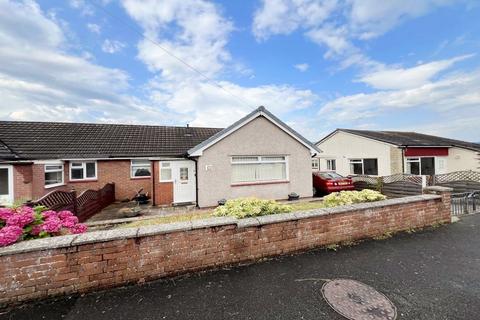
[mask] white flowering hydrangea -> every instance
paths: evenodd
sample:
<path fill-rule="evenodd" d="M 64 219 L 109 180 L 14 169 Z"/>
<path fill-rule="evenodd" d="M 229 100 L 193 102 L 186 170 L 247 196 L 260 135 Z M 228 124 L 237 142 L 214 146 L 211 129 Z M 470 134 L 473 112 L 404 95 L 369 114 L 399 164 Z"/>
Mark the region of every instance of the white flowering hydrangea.
<path fill-rule="evenodd" d="M 273 200 L 265 200 L 254 198 L 237 198 L 239 199 L 229 200 L 222 206 L 217 207 L 214 211 L 214 216 L 230 216 L 238 218 L 243 218 L 266 215 L 282 213 L 291 212 L 292 210 L 291 206 L 278 203 Z"/>
<path fill-rule="evenodd" d="M 352 204 L 357 203 L 370 202 L 382 200 L 386 199 L 386 196 L 377 191 L 365 189 L 361 191 L 347 191 L 335 192 L 330 194 L 324 198 L 323 203 L 325 207 L 333 207 Z"/>

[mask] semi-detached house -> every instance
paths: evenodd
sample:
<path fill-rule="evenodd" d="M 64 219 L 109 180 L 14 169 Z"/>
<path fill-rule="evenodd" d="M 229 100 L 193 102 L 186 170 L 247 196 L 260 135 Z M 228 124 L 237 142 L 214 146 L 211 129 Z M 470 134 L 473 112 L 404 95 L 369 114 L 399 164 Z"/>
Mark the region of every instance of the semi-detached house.
<path fill-rule="evenodd" d="M 362 175 L 385 176 L 402 173 L 420 175 L 433 175 L 468 170 L 480 170 L 480 144 L 418 133 L 414 132 L 337 129 L 316 143 L 317 147 L 323 151 L 320 156 L 313 160 L 312 165 L 315 169 L 335 171 L 342 175 Z"/>
<path fill-rule="evenodd" d="M 285 199 L 292 191 L 305 198 L 312 195 L 311 159 L 319 153 L 319 149 L 263 107 L 260 107 L 225 129 L 216 128 L 103 124 L 0 121 L 0 204 L 36 199 L 53 190 L 76 190 L 97 189 L 110 182 L 115 183 L 116 200 L 131 199 L 140 188 L 151 195 L 154 205 L 168 205 L 194 203 L 201 207 L 214 206 L 222 199 L 252 196 L 271 199 Z"/>

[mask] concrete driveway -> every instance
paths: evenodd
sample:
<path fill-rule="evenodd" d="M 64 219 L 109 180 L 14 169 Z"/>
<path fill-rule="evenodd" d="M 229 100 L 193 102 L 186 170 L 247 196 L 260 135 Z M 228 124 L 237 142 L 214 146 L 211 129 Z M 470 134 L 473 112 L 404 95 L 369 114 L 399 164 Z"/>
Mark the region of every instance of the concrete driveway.
<path fill-rule="evenodd" d="M 1 319 L 212 319 L 342 319 L 323 300 L 320 291 L 323 281 L 317 279 L 347 278 L 354 279 L 372 286 L 390 298 L 398 308 L 398 319 L 478 319 L 480 314 L 480 214 L 463 218 L 459 223 L 411 234 L 401 234 L 386 240 L 368 241 L 352 247 L 342 248 L 337 251 L 320 250 L 271 260 L 253 265 L 221 270 L 174 280 L 159 281 L 140 286 L 123 288 L 24 307 L 2 315 Z"/>

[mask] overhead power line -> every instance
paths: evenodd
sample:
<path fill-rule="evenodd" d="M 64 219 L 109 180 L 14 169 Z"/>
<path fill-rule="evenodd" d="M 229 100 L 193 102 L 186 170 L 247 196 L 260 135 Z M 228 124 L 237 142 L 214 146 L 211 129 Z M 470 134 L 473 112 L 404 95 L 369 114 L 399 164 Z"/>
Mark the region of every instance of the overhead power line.
<path fill-rule="evenodd" d="M 253 109 L 256 108 L 247 101 L 243 98 L 235 94 L 223 86 L 213 79 L 208 76 L 200 70 L 187 62 L 183 59 L 179 57 L 169 50 L 163 46 L 157 41 L 145 35 L 143 31 L 138 27 L 136 25 L 125 19 L 117 16 L 108 11 L 103 5 L 99 5 L 93 0 L 87 0 L 88 2 L 102 11 L 107 15 L 113 19 L 121 21 L 134 32 L 143 38 L 155 45 L 172 58 L 176 60 L 199 75 L 207 81 L 207 83 L 222 90 L 226 93 L 237 99 L 241 102 L 246 106 Z"/>

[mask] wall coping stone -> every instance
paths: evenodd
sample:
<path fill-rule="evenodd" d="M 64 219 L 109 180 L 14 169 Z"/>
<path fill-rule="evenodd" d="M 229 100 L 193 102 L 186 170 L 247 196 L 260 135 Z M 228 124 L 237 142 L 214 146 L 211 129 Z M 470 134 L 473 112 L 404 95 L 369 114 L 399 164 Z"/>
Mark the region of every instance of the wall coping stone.
<path fill-rule="evenodd" d="M 20 242 L 6 247 L 0 248 L 0 256 L 16 254 L 28 252 L 54 249 L 86 244 L 141 237 L 206 228 L 235 224 L 239 228 L 258 227 L 258 226 L 317 217 L 327 215 L 344 213 L 359 210 L 366 210 L 374 208 L 432 200 L 441 199 L 440 195 L 426 194 L 422 195 L 400 198 L 383 200 L 374 202 L 349 205 L 331 208 L 325 208 L 255 217 L 241 219 L 237 219 L 232 217 L 217 217 L 205 219 L 156 225 L 134 228 L 119 228 L 119 229 L 95 231 L 77 235 L 69 235 L 25 241 Z M 442 187 L 435 188 L 450 189 Z"/>
<path fill-rule="evenodd" d="M 425 191 L 443 192 L 452 192 L 453 190 L 453 188 L 441 186 L 428 186 L 422 189 Z"/>

